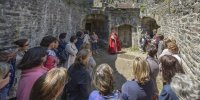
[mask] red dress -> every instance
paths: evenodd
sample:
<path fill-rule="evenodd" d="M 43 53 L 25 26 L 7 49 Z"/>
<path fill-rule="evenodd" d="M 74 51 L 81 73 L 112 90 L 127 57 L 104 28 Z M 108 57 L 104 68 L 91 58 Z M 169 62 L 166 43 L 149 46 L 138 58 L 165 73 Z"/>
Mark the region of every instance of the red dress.
<path fill-rule="evenodd" d="M 119 51 L 121 51 L 121 46 L 119 38 L 118 38 L 116 33 L 111 33 L 111 35 L 109 39 L 109 43 L 108 52 L 112 54 L 114 54 L 118 52 Z"/>

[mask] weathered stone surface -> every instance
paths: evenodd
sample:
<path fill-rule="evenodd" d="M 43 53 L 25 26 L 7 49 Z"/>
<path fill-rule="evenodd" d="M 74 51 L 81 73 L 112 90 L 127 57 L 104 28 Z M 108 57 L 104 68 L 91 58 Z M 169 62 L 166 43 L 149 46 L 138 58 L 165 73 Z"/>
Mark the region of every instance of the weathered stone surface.
<path fill-rule="evenodd" d="M 88 2 L 83 3 L 85 0 L 82 0 L 83 2 L 78 2 L 77 0 L 73 0 L 75 1 L 71 3 L 66 2 L 66 0 L 14 0 L 0 0 L 0 9 L 1 7 L 0 14 L 0 48 L 3 48 L 7 46 L 13 46 L 12 42 L 17 39 L 22 38 L 29 38 L 31 46 L 35 46 L 39 44 L 40 40 L 46 35 L 50 35 L 57 36 L 62 32 L 67 32 L 69 37 L 77 31 L 81 29 L 82 21 L 87 13 L 87 7 L 82 8 L 84 5 L 88 6 Z"/>
<path fill-rule="evenodd" d="M 161 30 L 160 28 L 159 33 L 164 34 L 166 38 L 167 37 L 176 39 L 178 45 L 181 53 L 181 57 L 183 60 L 184 69 L 187 70 L 185 71 L 194 75 L 200 76 L 200 56 L 199 58 L 200 52 L 199 53 L 200 49 L 200 22 L 199 5 L 199 1 L 195 0 L 171 0 L 170 5 L 169 7 L 168 3 L 163 3 L 159 5 L 157 5 L 151 4 L 151 8 L 148 8 L 148 15 L 154 17 L 156 14 L 156 16 L 160 16 L 161 19 L 156 19 L 161 27 Z M 177 11 L 174 13 L 169 14 L 167 13 L 157 13 L 159 12 L 163 12 L 169 10 L 173 10 L 174 9 Z M 159 8 L 160 9 L 155 9 L 155 8 Z"/>

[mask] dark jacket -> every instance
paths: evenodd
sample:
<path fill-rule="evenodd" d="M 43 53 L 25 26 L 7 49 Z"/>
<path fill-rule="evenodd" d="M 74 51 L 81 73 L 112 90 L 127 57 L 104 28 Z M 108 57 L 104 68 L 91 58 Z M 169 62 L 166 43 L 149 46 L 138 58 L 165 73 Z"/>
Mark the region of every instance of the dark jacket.
<path fill-rule="evenodd" d="M 68 70 L 69 81 L 65 86 L 65 88 L 62 96 L 62 100 L 88 100 L 89 96 L 89 92 L 88 90 L 90 86 L 90 82 L 91 82 L 90 76 L 86 69 L 86 66 L 82 64 L 78 63 L 80 64 L 75 64 L 71 66 Z"/>
<path fill-rule="evenodd" d="M 169 84 L 165 84 L 167 85 L 164 85 L 159 97 L 159 100 L 179 100 L 175 93 L 173 92 Z"/>

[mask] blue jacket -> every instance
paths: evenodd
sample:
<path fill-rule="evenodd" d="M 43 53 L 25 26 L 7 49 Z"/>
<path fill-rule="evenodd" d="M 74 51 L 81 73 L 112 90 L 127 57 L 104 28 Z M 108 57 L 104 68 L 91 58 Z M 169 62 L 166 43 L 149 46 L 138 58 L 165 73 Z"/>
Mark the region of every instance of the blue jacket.
<path fill-rule="evenodd" d="M 159 98 L 159 100 L 179 100 L 175 93 L 173 92 L 169 84 L 165 84 L 167 85 L 164 85 L 160 95 Z"/>

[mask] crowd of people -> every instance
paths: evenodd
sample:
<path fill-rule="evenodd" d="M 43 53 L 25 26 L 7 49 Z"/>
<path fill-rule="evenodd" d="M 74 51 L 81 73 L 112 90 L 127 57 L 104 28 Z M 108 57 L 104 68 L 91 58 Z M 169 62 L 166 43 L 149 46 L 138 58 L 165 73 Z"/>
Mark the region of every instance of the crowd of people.
<path fill-rule="evenodd" d="M 148 52 L 146 58 L 137 57 L 133 59 L 132 74 L 132 80 L 126 81 L 118 91 L 114 88 L 115 81 L 113 77 L 113 70 L 109 65 L 104 63 L 97 66 L 95 61 L 93 55 L 98 54 L 97 49 L 98 37 L 94 31 L 91 35 L 87 30 L 83 32 L 79 31 L 75 36 L 71 36 L 69 42 L 66 42 L 67 33 L 61 33 L 58 38 L 51 36 L 44 36 L 40 43 L 40 46 L 31 48 L 29 49 L 29 39 L 21 39 L 14 42 L 18 47 L 16 52 L 11 52 L 8 50 L 0 50 L 0 100 L 54 100 L 58 99 L 65 100 L 196 100 L 200 99 L 200 82 L 194 77 L 184 72 L 178 47 L 175 40 L 171 39 L 164 39 L 164 36 L 160 36 L 157 45 L 153 44 L 148 44 L 146 51 Z M 116 31 L 112 31 L 109 41 L 108 52 L 112 54 L 121 50 L 120 41 L 117 36 Z M 159 92 L 156 81 L 159 72 L 161 73 L 163 86 L 163 90 Z M 93 85 L 95 89 L 91 89 Z"/>

